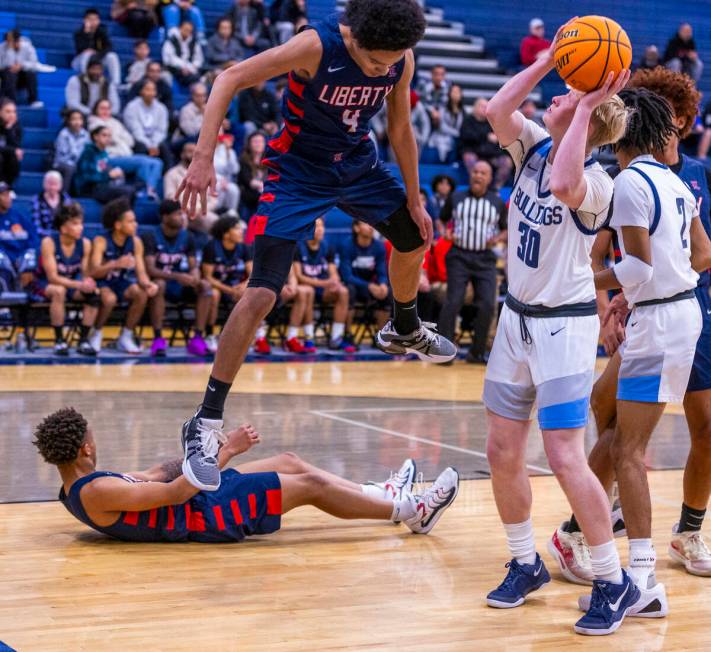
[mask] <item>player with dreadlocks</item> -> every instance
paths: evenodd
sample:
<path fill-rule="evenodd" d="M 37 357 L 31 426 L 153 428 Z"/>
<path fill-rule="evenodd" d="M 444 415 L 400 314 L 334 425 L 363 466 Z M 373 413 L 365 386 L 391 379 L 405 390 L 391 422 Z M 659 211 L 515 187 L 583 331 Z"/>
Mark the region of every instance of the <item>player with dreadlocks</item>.
<path fill-rule="evenodd" d="M 624 302 L 632 309 L 625 327 L 625 340 L 619 351 L 620 362 L 617 380 L 616 426 L 609 447 L 609 456 L 619 484 L 620 496 L 629 542 L 629 573 L 642 593 L 629 615 L 660 618 L 668 612 L 664 585 L 656 583 L 654 574 L 656 558 L 651 539 L 651 504 L 644 460 L 647 443 L 668 402 L 680 403 L 686 391 L 702 320 L 694 291 L 698 280 L 696 271 L 711 263 L 711 250 L 699 216 L 696 199 L 684 182 L 665 165 L 655 160 L 653 154 L 664 150 L 669 139 L 678 134 L 672 107 L 666 100 L 644 88 L 632 88 L 619 93 L 631 113 L 626 133 L 614 148 L 622 171 L 615 179 L 615 204 L 610 226 L 617 232 L 621 259 L 613 267 L 595 273 L 595 283 L 598 290 L 623 289 L 623 293 L 607 310 L 616 313 Z M 580 608 L 588 607 L 585 599 Z"/>
<path fill-rule="evenodd" d="M 679 522 L 674 526 L 669 555 L 683 564 L 688 573 L 711 576 L 711 553 L 700 532 L 711 491 L 711 301 L 709 297 L 709 271 L 697 266 L 700 276 L 695 293 L 702 308 L 703 328 L 698 341 L 690 378 L 683 403 L 690 435 L 691 445 L 683 479 L 683 500 Z M 700 95 L 691 79 L 662 67 L 649 70 L 638 70 L 628 83 L 630 88 L 646 88 L 670 102 L 677 132 L 669 137 L 662 151 L 654 152 L 655 160 L 665 164 L 687 184 L 696 199 L 705 233 L 711 235 L 711 176 L 703 165 L 678 151 L 679 141 L 687 136 L 695 121 Z M 609 493 L 613 489 L 614 464 L 610 456 L 610 444 L 613 438 L 616 418 L 616 393 L 621 357 L 617 349 L 624 339 L 623 314 L 608 320 L 602 329 L 602 338 L 611 360 L 593 388 L 591 403 L 600 439 L 589 455 L 589 464 Z M 558 560 L 563 575 L 571 582 L 589 583 L 592 578 L 587 547 L 574 514 L 553 535 L 548 547 Z M 593 265 L 597 272 L 605 268 L 605 258 L 611 247 L 615 231 L 605 230 L 598 235 L 593 251 Z M 625 536 L 625 526 L 621 510 L 613 505 L 613 525 L 618 536 Z M 607 292 L 601 292 L 597 297 L 601 312 L 605 312 L 609 302 Z M 704 233 L 699 230 L 696 246 L 702 248 L 705 242 Z M 614 248 L 619 255 L 619 246 L 615 242 Z M 611 170 L 613 176 L 620 171 Z M 623 309 L 627 305 L 620 299 Z"/>

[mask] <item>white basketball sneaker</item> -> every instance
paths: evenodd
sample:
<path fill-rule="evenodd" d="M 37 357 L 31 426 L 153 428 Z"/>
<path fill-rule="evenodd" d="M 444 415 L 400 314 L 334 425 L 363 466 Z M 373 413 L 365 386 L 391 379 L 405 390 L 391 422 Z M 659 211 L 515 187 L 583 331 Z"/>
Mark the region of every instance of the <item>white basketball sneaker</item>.
<path fill-rule="evenodd" d="M 689 531 L 678 533 L 678 522 L 674 527 L 672 532 L 673 536 L 668 551 L 672 559 L 684 565 L 688 573 L 699 576 L 711 576 L 711 553 L 700 531 Z"/>
<path fill-rule="evenodd" d="M 569 533 L 563 529 L 568 522 L 564 522 L 554 533 L 547 545 L 548 550 L 551 555 L 558 563 L 559 569 L 566 580 L 573 583 L 585 585 L 591 585 L 594 578 L 592 571 L 590 553 L 584 535 L 580 532 Z"/>
<path fill-rule="evenodd" d="M 416 515 L 404 521 L 413 533 L 426 534 L 431 531 L 444 512 L 453 502 L 457 496 L 459 485 L 459 474 L 453 467 L 448 467 L 443 471 L 429 488 L 420 496 L 414 496 L 417 503 Z"/>
<path fill-rule="evenodd" d="M 383 491 L 383 498 L 388 499 L 399 500 L 403 498 L 403 494 L 411 494 L 417 471 L 415 460 L 408 458 L 403 463 L 397 473 L 391 473 L 389 479 L 383 482 L 374 482 L 370 481 L 365 484 L 378 487 Z"/>
<path fill-rule="evenodd" d="M 632 617 L 647 618 L 662 618 L 668 616 L 668 603 L 664 584 L 656 582 L 655 575 L 651 574 L 647 580 L 647 588 L 643 588 L 638 585 L 640 592 L 640 596 L 636 603 L 630 607 L 627 615 Z M 589 611 L 591 595 L 583 595 L 578 600 L 578 606 L 581 611 L 585 612 Z"/>

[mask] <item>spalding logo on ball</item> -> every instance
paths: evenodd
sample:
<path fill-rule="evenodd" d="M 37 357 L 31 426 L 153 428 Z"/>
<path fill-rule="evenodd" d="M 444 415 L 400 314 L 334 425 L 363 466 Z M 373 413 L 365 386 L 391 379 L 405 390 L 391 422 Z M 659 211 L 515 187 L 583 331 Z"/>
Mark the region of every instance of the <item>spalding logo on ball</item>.
<path fill-rule="evenodd" d="M 556 37 L 554 55 L 556 69 L 566 84 L 579 91 L 588 92 L 601 87 L 611 71 L 617 74 L 622 70 L 630 67 L 632 59 L 632 48 L 627 34 L 618 23 L 606 17 L 593 15 L 575 19 L 564 26 Z"/>

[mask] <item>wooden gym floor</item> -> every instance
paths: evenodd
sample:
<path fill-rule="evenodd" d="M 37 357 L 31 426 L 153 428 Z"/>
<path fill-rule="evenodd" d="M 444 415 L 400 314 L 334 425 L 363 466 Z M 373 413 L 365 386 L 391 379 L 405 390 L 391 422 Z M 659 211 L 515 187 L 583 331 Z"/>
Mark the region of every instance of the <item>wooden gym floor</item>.
<path fill-rule="evenodd" d="M 429 536 L 413 536 L 402 526 L 359 521 L 337 521 L 308 507 L 285 515 L 283 531 L 235 545 L 126 544 L 106 539 L 74 520 L 55 499 L 60 484 L 55 470 L 42 463 L 31 444 L 33 427 L 45 414 L 64 405 L 74 405 L 88 416 L 97 437 L 100 468 L 128 471 L 179 455 L 178 428 L 199 401 L 209 367 L 202 365 L 4 367 L 0 376 L 0 413 L 4 422 L 0 446 L 4 470 L 0 481 L 0 605 L 0 640 L 19 651 L 123 650 L 139 646 L 146 650 L 401 650 L 544 650 L 566 648 L 645 650 L 711 650 L 707 599 L 711 579 L 689 576 L 669 561 L 665 550 L 681 501 L 681 471 L 688 448 L 688 431 L 678 408 L 667 411 L 648 455 L 659 578 L 666 584 L 672 613 L 666 620 L 629 619 L 615 636 L 595 640 L 573 634 L 577 598 L 587 589 L 562 582 L 545 549 L 546 539 L 569 512 L 563 496 L 549 472 L 537 432 L 531 434 L 528 459 L 534 491 L 534 516 L 539 548 L 555 580 L 519 609 L 503 611 L 486 608 L 483 596 L 502 579 L 508 554 L 487 478 L 484 413 L 480 402 L 484 368 L 460 363 L 446 369 L 415 362 L 372 363 L 256 364 L 245 366 L 228 403 L 227 424 L 249 420 L 261 430 L 264 442 L 246 460 L 292 449 L 310 462 L 359 481 L 385 478 L 406 456 L 415 457 L 426 481 L 450 463 L 465 478 L 457 501 Z"/>

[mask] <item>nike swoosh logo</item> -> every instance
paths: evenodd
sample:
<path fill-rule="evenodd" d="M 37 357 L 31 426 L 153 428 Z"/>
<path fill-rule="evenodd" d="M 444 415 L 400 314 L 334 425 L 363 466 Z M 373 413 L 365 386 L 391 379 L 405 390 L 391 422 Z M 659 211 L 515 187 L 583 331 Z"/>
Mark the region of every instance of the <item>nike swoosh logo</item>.
<path fill-rule="evenodd" d="M 215 391 L 216 391 L 214 387 L 209 384 L 207 386 L 209 390 L 214 392 Z"/>
<path fill-rule="evenodd" d="M 552 330 L 551 334 L 550 332 L 551 336 L 554 336 L 560 332 L 567 327 L 564 326 L 557 330 L 553 332 Z"/>
<path fill-rule="evenodd" d="M 711 309 L 707 309 L 706 311 L 708 315 L 711 315 Z"/>
<path fill-rule="evenodd" d="M 632 327 L 636 326 L 638 322 L 632 322 L 630 323 L 631 327 Z"/>
<path fill-rule="evenodd" d="M 610 603 L 610 608 L 613 613 L 615 613 L 618 611 L 622 601 L 624 597 L 629 589 L 629 583 L 628 583 L 624 591 L 615 603 Z"/>
<path fill-rule="evenodd" d="M 536 571 L 535 570 L 533 574 L 536 578 L 539 575 L 543 567 L 543 564 L 541 563 Z"/>
<path fill-rule="evenodd" d="M 534 165 L 530 163 L 526 165 L 527 169 L 531 169 L 532 170 L 537 171 L 537 167 Z"/>
<path fill-rule="evenodd" d="M 328 68 L 328 72 L 331 73 L 332 73 L 345 69 L 346 66 L 336 67 L 335 68 L 330 66 Z"/>

